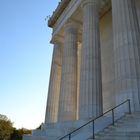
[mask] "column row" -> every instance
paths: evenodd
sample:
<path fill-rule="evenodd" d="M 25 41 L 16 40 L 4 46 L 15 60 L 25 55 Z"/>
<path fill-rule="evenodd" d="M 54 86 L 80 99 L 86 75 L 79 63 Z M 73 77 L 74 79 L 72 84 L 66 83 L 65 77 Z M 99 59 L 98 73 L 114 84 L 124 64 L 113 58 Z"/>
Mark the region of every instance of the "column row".
<path fill-rule="evenodd" d="M 79 118 L 82 119 L 86 119 L 91 117 L 95 117 L 101 114 L 102 112 L 102 95 L 101 69 L 100 46 L 99 23 L 99 4 L 97 0 L 87 0 L 82 3 L 83 15 L 83 40 L 81 60 L 80 73 L 80 81 L 79 114 Z M 49 111 L 49 104 L 52 104 L 52 110 L 55 106 L 58 110 L 57 118 L 59 122 L 71 120 L 76 120 L 77 112 L 77 43 L 78 27 L 75 23 L 71 22 L 69 22 L 65 25 L 64 42 L 64 48 L 62 62 L 62 70 L 61 79 L 59 79 L 59 84 L 54 81 L 53 80 L 49 83 L 51 88 L 51 82 L 55 82 L 54 84 L 58 84 L 60 86 L 59 101 L 59 105 L 57 101 L 57 105 L 52 103 L 54 102 L 52 96 L 58 93 L 52 93 L 53 91 L 49 92 L 49 94 L 52 94 L 51 97 L 49 95 L 48 100 L 48 105 L 47 112 L 52 112 L 51 108 Z M 46 114 L 46 120 L 50 118 Z M 56 90 L 54 85 L 53 90 Z M 54 115 L 55 114 L 47 113 L 52 115 L 49 116 Z M 49 122 L 51 120 L 49 120 L 45 122 Z M 54 71 L 57 73 L 57 70 Z M 53 72 L 53 68 L 52 66 L 52 70 Z M 51 118 L 54 119 L 54 117 Z M 53 121 L 52 119 L 51 122 Z"/>
<path fill-rule="evenodd" d="M 79 99 L 77 104 L 77 58 L 78 26 L 72 22 L 68 22 L 65 26 L 63 55 L 58 55 L 60 47 L 57 43 L 54 48 L 54 51 L 51 74 L 46 115 L 46 123 L 59 121 L 60 122 L 72 120 L 76 120 L 77 110 L 77 105 L 79 104 L 79 119 L 88 119 L 92 117 L 95 117 L 103 113 L 102 92 L 101 52 L 100 47 L 99 15 L 100 5 L 99 0 L 84 0 L 81 5 L 82 10 L 83 14 L 83 26 L 81 55 L 80 70 L 80 78 Z M 133 0 L 112 0 L 112 13 L 113 21 L 114 57 L 115 77 L 114 86 L 115 90 L 116 104 L 117 104 L 129 98 L 131 99 L 132 103 L 132 107 L 133 111 L 140 111 L 140 32 L 136 10 L 135 5 Z M 61 56 L 62 62 L 60 61 L 58 56 Z M 55 58 L 58 61 L 56 66 Z"/>

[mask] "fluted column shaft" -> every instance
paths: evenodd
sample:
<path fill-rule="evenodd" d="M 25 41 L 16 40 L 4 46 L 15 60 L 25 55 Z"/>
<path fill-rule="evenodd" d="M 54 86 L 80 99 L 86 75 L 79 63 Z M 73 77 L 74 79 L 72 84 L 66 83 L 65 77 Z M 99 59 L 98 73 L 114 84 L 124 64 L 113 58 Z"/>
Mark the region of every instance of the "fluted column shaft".
<path fill-rule="evenodd" d="M 138 23 L 138 20 L 136 12 L 134 0 L 112 0 L 113 24 L 114 44 L 114 56 L 115 62 L 114 60 L 115 68 L 115 88 L 117 103 L 121 102 L 129 98 L 131 99 L 133 112 L 134 111 L 140 111 L 140 31 Z"/>
<path fill-rule="evenodd" d="M 81 58 L 81 66 L 80 85 L 80 104 L 79 115 L 80 119 L 86 119 L 91 117 L 95 117 L 101 114 L 102 112 L 102 91 L 101 72 L 101 59 L 100 44 L 99 25 L 99 5 L 98 0 L 84 0 L 82 4 L 83 14 L 83 42 Z"/>
<path fill-rule="evenodd" d="M 62 64 L 62 69 L 61 86 L 60 92 L 59 109 L 59 121 L 61 122 L 71 120 L 76 120 L 76 116 L 77 96 L 77 28 L 73 23 L 69 23 L 65 26 L 64 41 L 64 48 Z"/>
<path fill-rule="evenodd" d="M 62 63 L 61 60 L 62 62 L 61 58 L 62 60 L 61 44 L 59 42 L 55 42 L 53 52 L 52 62 L 51 71 L 49 86 L 48 95 L 47 105 L 46 110 L 45 123 L 50 123 L 57 122 L 58 116 L 59 97 L 60 93 L 60 89 L 61 73 L 61 67 Z"/>

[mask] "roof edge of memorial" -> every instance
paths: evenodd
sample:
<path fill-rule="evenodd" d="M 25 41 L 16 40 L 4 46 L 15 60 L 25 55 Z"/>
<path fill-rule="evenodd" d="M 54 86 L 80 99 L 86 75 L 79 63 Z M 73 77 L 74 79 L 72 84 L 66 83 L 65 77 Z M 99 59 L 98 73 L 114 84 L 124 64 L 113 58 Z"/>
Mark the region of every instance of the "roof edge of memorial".
<path fill-rule="evenodd" d="M 50 17 L 48 21 L 48 25 L 49 27 L 53 27 L 56 22 L 65 9 L 67 7 L 71 0 L 61 0 L 61 3 L 60 1 L 56 9 L 53 13 L 51 17 Z"/>

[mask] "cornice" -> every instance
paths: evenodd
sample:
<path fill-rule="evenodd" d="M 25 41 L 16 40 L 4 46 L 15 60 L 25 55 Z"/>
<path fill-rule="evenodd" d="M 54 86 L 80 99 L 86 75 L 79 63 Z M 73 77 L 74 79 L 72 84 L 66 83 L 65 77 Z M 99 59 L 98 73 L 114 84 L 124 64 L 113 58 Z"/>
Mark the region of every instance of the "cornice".
<path fill-rule="evenodd" d="M 52 28 L 54 28 L 55 25 L 59 18 L 68 6 L 72 0 L 61 0 L 61 3 L 60 1 L 56 9 L 53 13 L 49 20 L 48 21 L 48 26 Z M 105 12 L 109 9 L 110 9 L 111 6 L 107 4 L 106 6 L 106 3 L 109 3 L 107 2 L 111 0 L 96 0 L 101 2 L 101 7 L 100 14 L 102 18 L 102 14 L 103 16 Z M 89 1 L 93 1 L 91 0 L 86 0 Z M 84 0 L 83 0 L 83 2 L 86 1 Z M 82 0 L 80 0 L 78 1 L 82 1 Z"/>
<path fill-rule="evenodd" d="M 49 27 L 53 27 L 59 17 L 63 12 L 70 2 L 72 0 L 61 0 L 61 2 L 59 2 L 59 4 L 56 9 L 53 13 L 53 14 L 48 21 L 48 25 Z"/>

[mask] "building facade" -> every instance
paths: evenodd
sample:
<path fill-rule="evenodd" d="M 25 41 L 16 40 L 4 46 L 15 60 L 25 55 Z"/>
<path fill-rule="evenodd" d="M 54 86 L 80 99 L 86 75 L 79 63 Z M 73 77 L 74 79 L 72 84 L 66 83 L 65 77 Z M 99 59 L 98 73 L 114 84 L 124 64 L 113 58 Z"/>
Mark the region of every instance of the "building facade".
<path fill-rule="evenodd" d="M 52 28 L 53 30 L 51 43 L 54 44 L 52 62 L 47 104 L 45 122 L 41 132 L 35 131 L 32 137 L 35 136 L 36 140 L 40 137 L 44 140 L 48 130 L 50 125 L 54 128 L 57 124 L 61 125 L 67 122 L 75 122 L 79 120 L 86 120 L 100 115 L 107 110 L 128 99 L 131 99 L 131 108 L 133 112 L 140 111 L 140 0 L 61 0 L 61 1 L 48 22 L 48 26 Z"/>
<path fill-rule="evenodd" d="M 49 88 L 45 122 L 47 123 L 68 121 L 71 120 L 86 119 L 97 116 L 106 110 L 128 99 L 131 99 L 133 111 L 140 111 L 140 38 L 140 1 L 138 0 L 96 0 L 62 0 L 56 10 L 53 14 L 48 23 L 49 27 L 53 28 L 52 41 L 54 48 Z"/>

